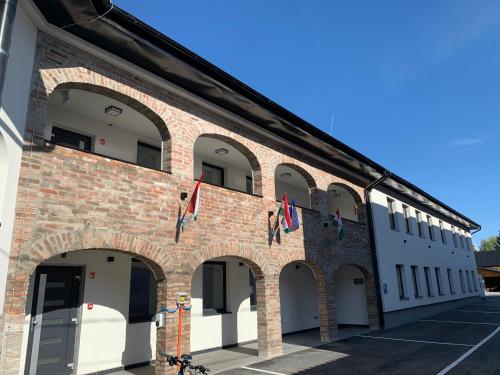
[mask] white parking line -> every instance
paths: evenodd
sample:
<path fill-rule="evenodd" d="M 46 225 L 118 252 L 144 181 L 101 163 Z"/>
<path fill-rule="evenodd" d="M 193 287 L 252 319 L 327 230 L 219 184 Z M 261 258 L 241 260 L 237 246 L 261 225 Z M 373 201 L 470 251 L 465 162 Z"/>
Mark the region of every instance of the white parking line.
<path fill-rule="evenodd" d="M 244 366 L 240 367 L 240 368 L 248 370 L 250 370 L 258 372 L 270 374 L 277 375 L 287 375 L 287 374 L 275 372 L 266 370 L 253 368 Z"/>
<path fill-rule="evenodd" d="M 384 340 L 401 341 L 407 342 L 422 343 L 431 344 L 444 345 L 461 346 L 472 347 L 475 345 L 456 343 L 440 342 L 430 341 L 418 340 L 404 339 L 385 337 L 376 336 L 362 335 L 357 335 L 355 336 L 365 338 L 380 339 Z"/>
<path fill-rule="evenodd" d="M 493 337 L 500 331 L 500 327 L 497 327 L 493 332 L 480 342 L 474 346 L 460 357 L 445 368 L 435 375 L 443 375 L 448 373 L 448 372 L 459 364 L 470 355 Z"/>
<path fill-rule="evenodd" d="M 487 325 L 500 326 L 500 324 L 484 322 L 479 322 L 459 321 L 455 321 L 441 320 L 423 319 L 419 321 L 426 322 L 435 322 L 444 323 L 463 324 L 483 325 Z"/>
<path fill-rule="evenodd" d="M 461 312 L 478 313 L 496 314 L 500 314 L 500 311 L 487 311 L 465 310 L 451 310 L 454 311 Z"/>

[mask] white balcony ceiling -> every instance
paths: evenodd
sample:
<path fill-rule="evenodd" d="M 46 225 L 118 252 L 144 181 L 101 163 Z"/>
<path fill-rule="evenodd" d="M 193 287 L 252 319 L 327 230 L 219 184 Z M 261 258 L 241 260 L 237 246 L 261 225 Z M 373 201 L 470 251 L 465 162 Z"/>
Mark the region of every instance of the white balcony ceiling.
<path fill-rule="evenodd" d="M 275 176 L 276 182 L 300 188 L 308 189 L 308 185 L 304 177 L 298 172 L 293 169 L 283 165 L 279 165 L 276 169 Z M 290 173 L 291 176 L 289 178 L 285 178 L 281 176 L 284 173 Z"/>
<path fill-rule="evenodd" d="M 69 112 L 103 125 L 107 127 L 109 123 L 113 124 L 113 128 L 117 130 L 121 130 L 135 135 L 142 139 L 154 141 L 159 145 L 161 142 L 160 134 L 154 124 L 147 118 L 132 108 L 119 101 L 113 99 L 102 95 L 86 91 L 75 89 L 70 90 L 57 90 L 49 97 L 49 105 L 54 107 L 61 111 Z M 118 116 L 114 117 L 105 113 L 105 108 L 111 105 L 120 108 L 123 112 Z M 68 99 L 64 102 L 63 97 L 64 91 L 69 91 Z"/>
<path fill-rule="evenodd" d="M 251 170 L 250 164 L 246 157 L 238 150 L 230 145 L 220 140 L 204 136 L 198 138 L 195 144 L 195 154 L 200 157 L 203 161 L 210 162 L 220 167 L 229 166 L 242 170 Z M 222 148 L 228 149 L 228 153 L 224 155 L 216 154 L 215 150 Z"/>

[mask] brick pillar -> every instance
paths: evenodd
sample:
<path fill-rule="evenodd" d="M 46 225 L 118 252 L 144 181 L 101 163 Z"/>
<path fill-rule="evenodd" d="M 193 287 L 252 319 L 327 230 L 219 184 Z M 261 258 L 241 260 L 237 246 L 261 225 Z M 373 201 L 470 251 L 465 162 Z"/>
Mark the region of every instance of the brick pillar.
<path fill-rule="evenodd" d="M 370 330 L 380 329 L 380 321 L 378 309 L 377 294 L 374 277 L 370 273 L 364 272 L 365 284 L 365 291 L 367 303 L 368 318 L 368 322 Z"/>
<path fill-rule="evenodd" d="M 279 285 L 279 275 L 272 274 L 272 275 L 256 275 L 258 322 L 258 348 L 259 356 L 263 358 L 271 358 L 283 354 L 282 342 L 281 319 Z"/>
<path fill-rule="evenodd" d="M 324 341 L 335 341 L 339 338 L 337 321 L 336 298 L 334 278 L 330 272 L 325 275 L 325 295 L 326 293 L 325 313 L 326 317 L 322 317 L 320 321 L 321 325 L 320 332 L 321 330 L 321 339 Z M 321 309 L 320 312 L 321 315 Z"/>
<path fill-rule="evenodd" d="M 157 348 L 155 370 L 156 375 L 172 375 L 176 374 L 176 368 L 168 366 L 164 358 L 159 356 L 159 352 L 163 351 L 169 354 L 177 355 L 178 320 L 179 312 L 171 314 L 167 313 L 164 327 L 157 329 Z M 175 308 L 176 303 L 177 291 L 187 292 L 190 300 L 191 298 L 191 285 L 192 275 L 187 273 L 168 273 L 165 280 L 158 285 L 158 308 L 165 307 L 170 309 Z M 183 311 L 183 318 L 181 355 L 190 353 L 190 311 Z"/>
<path fill-rule="evenodd" d="M 316 288 L 318 308 L 320 323 L 320 335 L 322 341 L 330 341 L 330 318 L 328 307 L 328 293 L 332 293 L 332 290 L 327 288 L 326 281 L 325 277 L 320 277 L 316 276 Z"/>

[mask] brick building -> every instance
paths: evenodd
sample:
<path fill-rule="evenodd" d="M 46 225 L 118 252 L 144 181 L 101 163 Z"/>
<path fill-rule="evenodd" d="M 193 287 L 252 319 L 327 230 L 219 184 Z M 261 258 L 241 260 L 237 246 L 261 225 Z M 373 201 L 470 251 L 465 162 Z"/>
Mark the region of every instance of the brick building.
<path fill-rule="evenodd" d="M 339 327 L 350 325 L 379 329 L 383 310 L 378 288 L 369 192 L 376 184 L 452 221 L 467 231 L 478 226 L 399 177 L 272 102 L 118 8 L 99 1 L 76 7 L 77 1 L 68 0 L 54 7 L 43 1 L 20 1 L 17 10 L 11 56 L 2 106 L 14 121 L 2 117 L 2 138 L 10 164 L 0 171 L 6 173 L 2 211 L 2 261 L 1 370 L 3 374 L 95 373 L 154 361 L 159 350 L 174 352 L 177 335 L 176 315 L 167 315 L 164 327 L 156 328 L 153 318 L 159 307 L 174 307 L 178 291 L 188 292 L 192 310 L 185 315 L 183 352 L 198 352 L 257 340 L 259 356 L 270 358 L 282 353 L 282 335 L 313 329 L 323 341 L 338 339 Z M 297 231 L 269 240 L 269 233 L 284 192 L 296 200 L 301 225 Z M 199 219 L 181 230 L 177 224 L 200 172 L 204 171 Z M 346 237 L 340 241 L 333 216 L 338 209 L 342 213 Z M 168 372 L 162 361 L 156 361 L 156 374 Z"/>

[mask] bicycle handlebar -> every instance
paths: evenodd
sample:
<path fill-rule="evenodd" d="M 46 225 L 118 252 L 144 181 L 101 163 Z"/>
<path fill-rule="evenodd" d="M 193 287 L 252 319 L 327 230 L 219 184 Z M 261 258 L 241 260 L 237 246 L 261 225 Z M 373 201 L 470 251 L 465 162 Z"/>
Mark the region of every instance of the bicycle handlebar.
<path fill-rule="evenodd" d="M 189 355 L 182 355 L 180 361 L 177 356 L 173 356 L 162 351 L 160 351 L 159 354 L 164 357 L 166 357 L 167 361 L 170 366 L 180 365 L 182 369 L 183 368 L 188 368 L 192 370 L 198 371 L 202 374 L 205 374 L 210 371 L 209 369 L 204 367 L 203 365 L 199 365 L 193 366 L 191 362 L 192 357 Z"/>

